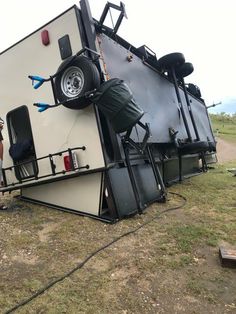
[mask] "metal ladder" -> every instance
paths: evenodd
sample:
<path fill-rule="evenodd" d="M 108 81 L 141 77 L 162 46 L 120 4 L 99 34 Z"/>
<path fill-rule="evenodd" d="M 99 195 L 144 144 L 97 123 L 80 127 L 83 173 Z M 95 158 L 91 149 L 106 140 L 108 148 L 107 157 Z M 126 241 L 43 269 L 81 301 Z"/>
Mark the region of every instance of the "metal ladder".
<path fill-rule="evenodd" d="M 151 166 L 154 176 L 156 183 L 157 188 L 160 192 L 160 201 L 165 201 L 166 197 L 165 186 L 158 166 L 156 162 L 155 163 L 155 158 L 153 154 L 152 145 L 151 143 L 147 143 L 151 135 L 148 123 L 144 124 L 139 121 L 135 124 L 140 126 L 145 132 L 144 139 L 143 137 L 142 143 L 137 143 L 133 141 L 130 137 L 133 127 L 130 128 L 122 138 L 122 143 L 124 151 L 125 159 L 126 164 L 131 183 L 139 214 L 142 214 L 145 207 L 145 204 L 142 203 L 139 192 L 135 177 L 131 163 L 130 156 L 130 149 L 133 148 L 139 153 L 146 156 Z"/>

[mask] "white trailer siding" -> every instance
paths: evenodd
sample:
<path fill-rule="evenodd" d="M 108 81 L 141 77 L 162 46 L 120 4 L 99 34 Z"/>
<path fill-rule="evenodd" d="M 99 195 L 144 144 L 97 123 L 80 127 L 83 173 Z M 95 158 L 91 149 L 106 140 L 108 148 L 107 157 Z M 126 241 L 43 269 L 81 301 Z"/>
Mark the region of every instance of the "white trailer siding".
<path fill-rule="evenodd" d="M 92 174 L 60 181 L 48 183 L 46 184 L 22 189 L 22 196 L 30 200 L 46 203 L 47 206 L 62 208 L 68 210 L 80 211 L 78 212 L 84 213 L 91 214 L 95 216 L 99 216 L 100 205 L 101 197 L 102 177 L 102 173 L 96 173 Z"/>
<path fill-rule="evenodd" d="M 58 39 L 67 34 L 69 35 L 73 55 L 80 50 L 82 46 L 75 8 L 73 7 L 62 15 L 28 37 L 18 43 L 0 55 L 0 93 L 1 105 L 0 116 L 5 119 L 8 112 L 20 106 L 24 105 L 28 106 L 36 154 L 38 158 L 43 156 L 70 148 L 81 146 L 86 146 L 86 150 L 78 152 L 80 166 L 89 165 L 90 170 L 104 167 L 104 160 L 95 113 L 92 105 L 82 110 L 74 110 L 68 109 L 62 106 L 39 113 L 32 103 L 41 102 L 53 104 L 54 100 L 50 83 L 45 83 L 39 89 L 34 90 L 27 75 L 38 75 L 46 78 L 55 73 L 62 62 L 59 49 Z M 9 146 L 9 138 L 6 126 L 3 131 L 4 143 L 4 168 L 12 166 L 13 162 L 8 152 Z M 38 163 L 39 169 L 39 176 L 47 174 L 51 171 L 49 160 L 45 159 Z M 49 31 L 50 43 L 47 47 L 43 45 L 41 39 L 41 31 L 45 29 Z M 64 170 L 63 157 L 57 156 L 55 160 L 57 171 Z M 7 172 L 9 181 L 15 181 L 14 175 Z"/>

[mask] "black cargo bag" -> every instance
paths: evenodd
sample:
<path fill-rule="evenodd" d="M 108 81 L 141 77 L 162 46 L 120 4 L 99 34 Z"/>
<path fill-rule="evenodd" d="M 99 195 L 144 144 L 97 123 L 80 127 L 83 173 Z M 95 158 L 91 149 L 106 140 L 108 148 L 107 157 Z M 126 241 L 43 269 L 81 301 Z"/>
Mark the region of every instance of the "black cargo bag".
<path fill-rule="evenodd" d="M 132 92 L 126 83 L 122 80 L 115 78 L 103 83 L 91 98 L 92 102 L 98 106 L 98 107 L 108 120 L 110 121 L 113 128 L 116 133 L 121 133 L 129 129 L 135 125 L 141 118 L 144 114 L 144 112 L 138 105 L 134 100 Z"/>
<path fill-rule="evenodd" d="M 30 139 L 26 139 L 21 142 L 16 143 L 11 145 L 9 149 L 9 153 L 13 160 L 16 161 L 21 161 L 31 156 L 33 147 L 32 144 L 32 140 Z"/>

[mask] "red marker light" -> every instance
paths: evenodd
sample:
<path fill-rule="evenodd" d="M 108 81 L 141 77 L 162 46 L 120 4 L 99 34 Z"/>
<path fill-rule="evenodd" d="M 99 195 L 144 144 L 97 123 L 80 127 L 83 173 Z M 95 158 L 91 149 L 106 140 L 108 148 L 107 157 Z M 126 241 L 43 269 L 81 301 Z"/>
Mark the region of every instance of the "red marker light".
<path fill-rule="evenodd" d="M 72 167 L 69 155 L 65 155 L 67 156 L 64 156 L 64 167 L 66 171 L 71 171 L 72 169 Z"/>
<path fill-rule="evenodd" d="M 50 41 L 49 36 L 49 32 L 47 30 L 43 30 L 41 33 L 41 38 L 43 45 L 47 46 L 48 44 L 49 46 Z"/>

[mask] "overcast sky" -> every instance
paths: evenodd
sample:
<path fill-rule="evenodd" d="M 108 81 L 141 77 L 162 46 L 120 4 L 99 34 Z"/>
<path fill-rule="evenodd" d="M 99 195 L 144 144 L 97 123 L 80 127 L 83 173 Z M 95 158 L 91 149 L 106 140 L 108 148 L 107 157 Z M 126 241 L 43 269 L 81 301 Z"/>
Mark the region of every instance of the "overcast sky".
<path fill-rule="evenodd" d="M 144 1 L 130 0 L 123 0 L 126 6 L 128 19 L 123 21 L 118 34 L 136 47 L 145 44 L 156 52 L 157 58 L 172 52 L 182 52 L 185 56 L 186 61 L 193 63 L 195 70 L 186 80 L 199 86 L 208 106 L 222 101 L 222 105 L 215 107 L 216 111 L 236 112 L 236 45 L 235 41 L 236 21 L 236 0 L 177 0 L 148 0 Z M 58 0 L 54 1 L 46 0 L 34 1 L 22 0 L 0 1 L 0 27 L 1 31 L 0 52 L 35 30 L 74 4 L 80 5 L 78 0 Z M 93 17 L 99 18 L 107 1 L 103 0 L 89 0 Z M 109 0 L 114 3 L 119 4 L 117 0 Z"/>

